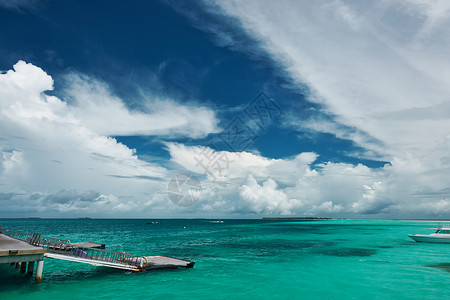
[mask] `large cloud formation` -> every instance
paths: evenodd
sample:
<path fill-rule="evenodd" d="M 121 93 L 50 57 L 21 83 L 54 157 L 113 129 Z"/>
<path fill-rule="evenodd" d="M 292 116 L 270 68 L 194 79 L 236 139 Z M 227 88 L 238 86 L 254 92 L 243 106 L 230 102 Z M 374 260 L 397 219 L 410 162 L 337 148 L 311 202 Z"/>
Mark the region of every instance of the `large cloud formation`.
<path fill-rule="evenodd" d="M 215 131 L 217 121 L 212 111 L 206 108 L 181 105 L 173 101 L 169 101 L 148 113 L 130 111 L 119 98 L 115 97 L 108 91 L 107 86 L 90 77 L 76 76 L 67 95 L 73 99 L 70 104 L 44 92 L 53 90 L 53 79 L 40 68 L 20 60 L 12 69 L 0 75 L 0 200 L 3 216 L 27 215 L 39 212 L 56 216 L 61 212 L 91 213 L 97 215 L 102 212 L 112 216 L 131 211 L 144 213 L 146 209 L 168 209 L 170 204 L 164 194 L 166 181 L 170 176 L 169 171 L 164 167 L 139 159 L 134 150 L 108 136 L 135 132 L 173 136 L 200 136 L 208 134 L 208 130 Z"/>
<path fill-rule="evenodd" d="M 449 189 L 441 187 L 446 185 L 445 179 L 432 173 L 421 173 L 416 171 L 423 167 L 396 160 L 382 168 L 373 169 L 361 164 L 355 165 L 343 163 L 314 163 L 319 155 L 309 152 L 300 154 L 291 158 L 281 159 L 272 159 L 248 152 L 238 152 L 217 151 L 203 146 L 188 146 L 176 143 L 166 143 L 167 148 L 171 155 L 173 162 L 179 164 L 189 171 L 205 177 L 202 183 L 203 189 L 203 201 L 198 203 L 198 211 L 230 213 L 244 215 L 316 215 L 340 217 L 445 217 L 450 211 L 450 200 L 447 195 Z M 208 157 L 227 157 L 216 164 L 210 164 L 206 174 L 203 164 L 207 160 L 203 153 L 208 153 Z"/>
<path fill-rule="evenodd" d="M 391 162 L 380 168 L 331 162 L 317 164 L 317 153 L 300 153 L 294 157 L 275 159 L 253 153 L 219 152 L 200 146 L 188 146 L 178 143 L 165 143 L 171 156 L 172 170 L 139 159 L 133 150 L 113 139 L 110 135 L 145 134 L 198 138 L 217 131 L 215 115 L 211 110 L 197 105 L 181 106 L 169 99 L 152 99 L 161 106 L 151 106 L 145 111 L 132 111 L 101 82 L 81 74 L 68 75 L 73 86 L 64 92 L 71 101 L 50 96 L 44 92 L 52 89 L 53 80 L 43 70 L 21 61 L 5 74 L 0 74 L 0 201 L 6 217 L 11 212 L 54 211 L 55 215 L 65 212 L 105 211 L 110 216 L 139 212 L 174 212 L 165 194 L 167 181 L 174 172 L 191 171 L 203 179 L 202 201 L 184 211 L 216 215 L 230 214 L 283 215 L 302 214 L 359 217 L 447 217 L 450 210 L 450 154 L 450 63 L 447 57 L 450 50 L 450 6 L 447 1 L 428 2 L 419 0 L 373 1 L 348 2 L 344 1 L 230 1 L 203 1 L 208 11 L 227 16 L 222 20 L 229 21 L 253 39 L 252 49 L 244 49 L 246 43 L 236 46 L 232 36 L 224 34 L 225 46 L 247 53 L 267 53 L 285 74 L 300 86 L 307 85 L 310 91 L 309 101 L 319 103 L 326 118 L 299 119 L 293 111 L 285 123 L 291 129 L 321 131 L 354 141 L 367 152 L 353 154 Z M 197 160 L 204 151 L 228 157 L 230 164 L 218 173 L 205 175 Z M 207 30 L 215 31 L 221 41 L 220 25 Z"/>
<path fill-rule="evenodd" d="M 209 132 L 185 114 L 198 115 L 200 124 L 207 123 L 210 130 L 216 131 L 214 113 L 205 108 L 183 106 L 174 108 L 166 117 L 171 118 L 177 114 L 180 120 L 189 120 L 190 134 L 177 127 L 180 123 L 163 122 L 162 126 L 144 120 L 158 116 L 158 110 L 147 113 L 130 111 L 119 98 L 115 97 L 104 84 L 83 75 L 71 75 L 73 87 L 65 91 L 72 101 L 66 102 L 45 92 L 53 89 L 53 78 L 38 67 L 19 60 L 12 70 L 0 75 L 0 152 L 0 200 L 3 216 L 41 215 L 46 216 L 144 216 L 148 213 L 169 216 L 193 213 L 207 215 L 289 215 L 296 214 L 342 216 L 443 216 L 450 211 L 449 190 L 447 180 L 449 173 L 444 156 L 427 156 L 427 161 L 417 159 L 417 152 L 411 151 L 400 157 L 394 156 L 384 168 L 373 169 L 361 164 L 355 165 L 331 162 L 316 164 L 318 153 L 307 152 L 285 159 L 268 158 L 255 153 L 218 151 L 202 146 L 188 146 L 175 142 L 165 143 L 171 158 L 171 169 L 141 160 L 133 150 L 106 135 L 123 132 L 140 132 L 145 129 L 149 133 L 170 136 L 188 135 L 201 136 Z M 193 207 L 181 210 L 168 200 L 166 192 L 168 181 L 174 174 L 188 170 L 202 178 L 202 200 Z M 207 173 L 201 166 L 202 153 L 226 157 L 226 165 Z M 111 117 L 137 121 L 123 129 Z M 435 154 L 443 154 L 445 149 L 437 148 Z M 165 105 L 176 105 L 172 100 Z M 163 108 L 159 114 L 164 114 L 167 108 Z M 103 125 L 110 123 L 112 128 Z"/>
<path fill-rule="evenodd" d="M 292 128 L 302 130 L 313 130 L 331 133 L 339 137 L 352 140 L 366 150 L 362 155 L 368 158 L 383 159 L 392 163 L 379 170 L 329 163 L 322 166 L 317 184 L 324 179 L 321 185 L 303 185 L 304 193 L 315 190 L 314 200 L 323 199 L 321 206 L 329 201 L 335 202 L 339 196 L 331 193 L 358 188 L 360 197 L 342 204 L 342 211 L 352 211 L 356 213 L 388 213 L 420 217 L 432 214 L 445 215 L 448 211 L 450 188 L 447 179 L 450 174 L 450 83 L 448 54 L 450 50 L 450 6 L 447 1 L 435 1 L 405 0 L 372 2 L 368 1 L 351 2 L 347 1 L 251 1 L 204 1 L 207 10 L 226 16 L 225 21 L 231 21 L 258 43 L 259 49 L 245 49 L 246 53 L 265 51 L 285 71 L 285 75 L 302 86 L 307 85 L 310 90 L 309 101 L 321 103 L 324 113 L 332 117 L 325 120 L 316 117 L 309 120 L 297 120 L 294 113 L 287 123 Z M 345 177 L 350 170 L 362 172 L 361 176 L 371 176 L 373 180 L 358 180 L 346 183 Z M 271 183 L 258 187 L 267 189 L 276 185 Z M 218 30 L 215 34 L 229 38 L 227 34 Z M 332 176 L 331 170 L 341 175 Z M 228 45 L 233 48 L 233 41 L 229 41 Z M 250 179 L 250 186 L 257 187 Z M 300 190 L 297 183 L 295 189 Z"/>

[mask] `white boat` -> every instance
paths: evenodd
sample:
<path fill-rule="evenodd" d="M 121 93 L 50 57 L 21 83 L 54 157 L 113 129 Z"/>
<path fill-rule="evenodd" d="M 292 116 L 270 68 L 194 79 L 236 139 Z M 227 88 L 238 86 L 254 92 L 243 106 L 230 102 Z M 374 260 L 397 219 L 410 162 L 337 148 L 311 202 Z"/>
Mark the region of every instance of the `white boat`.
<path fill-rule="evenodd" d="M 437 232 L 428 235 L 418 234 L 413 234 L 407 235 L 411 238 L 417 242 L 436 243 L 450 243 L 450 226 L 444 226 L 446 227 L 439 226 L 436 231 Z"/>

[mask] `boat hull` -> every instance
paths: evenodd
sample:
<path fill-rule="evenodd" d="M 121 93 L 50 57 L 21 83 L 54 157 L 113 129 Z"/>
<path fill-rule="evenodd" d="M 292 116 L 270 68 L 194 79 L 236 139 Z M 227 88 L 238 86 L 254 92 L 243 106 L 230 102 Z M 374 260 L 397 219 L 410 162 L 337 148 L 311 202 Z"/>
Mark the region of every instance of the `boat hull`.
<path fill-rule="evenodd" d="M 426 235 L 420 235 L 416 234 L 418 235 L 407 235 L 411 238 L 417 242 L 434 243 L 449 243 L 450 245 L 450 237 L 441 237 Z"/>

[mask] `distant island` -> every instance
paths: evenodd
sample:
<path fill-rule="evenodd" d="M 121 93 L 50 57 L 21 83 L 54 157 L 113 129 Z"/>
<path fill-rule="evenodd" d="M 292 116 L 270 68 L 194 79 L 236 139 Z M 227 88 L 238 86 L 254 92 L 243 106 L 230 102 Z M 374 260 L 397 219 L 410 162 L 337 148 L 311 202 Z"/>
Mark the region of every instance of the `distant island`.
<path fill-rule="evenodd" d="M 330 220 L 333 218 L 321 217 L 264 217 L 261 219 L 276 220 Z"/>

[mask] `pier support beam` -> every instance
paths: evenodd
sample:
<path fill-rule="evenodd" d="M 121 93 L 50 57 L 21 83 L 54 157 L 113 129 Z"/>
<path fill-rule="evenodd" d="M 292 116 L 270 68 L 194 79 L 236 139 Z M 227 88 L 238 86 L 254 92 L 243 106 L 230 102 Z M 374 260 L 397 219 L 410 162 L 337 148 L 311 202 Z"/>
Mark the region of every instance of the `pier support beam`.
<path fill-rule="evenodd" d="M 34 267 L 34 261 L 32 261 L 28 262 L 28 264 L 27 275 L 31 276 L 33 275 Z"/>
<path fill-rule="evenodd" d="M 42 279 L 43 268 L 44 262 L 43 260 L 37 262 L 36 272 L 35 279 L 35 283 L 40 283 Z"/>
<path fill-rule="evenodd" d="M 22 262 L 21 265 L 20 269 L 20 273 L 24 274 L 26 271 L 27 264 L 26 262 Z"/>
<path fill-rule="evenodd" d="M 16 262 L 15 267 L 16 269 L 20 268 L 21 264 L 20 262 Z"/>

